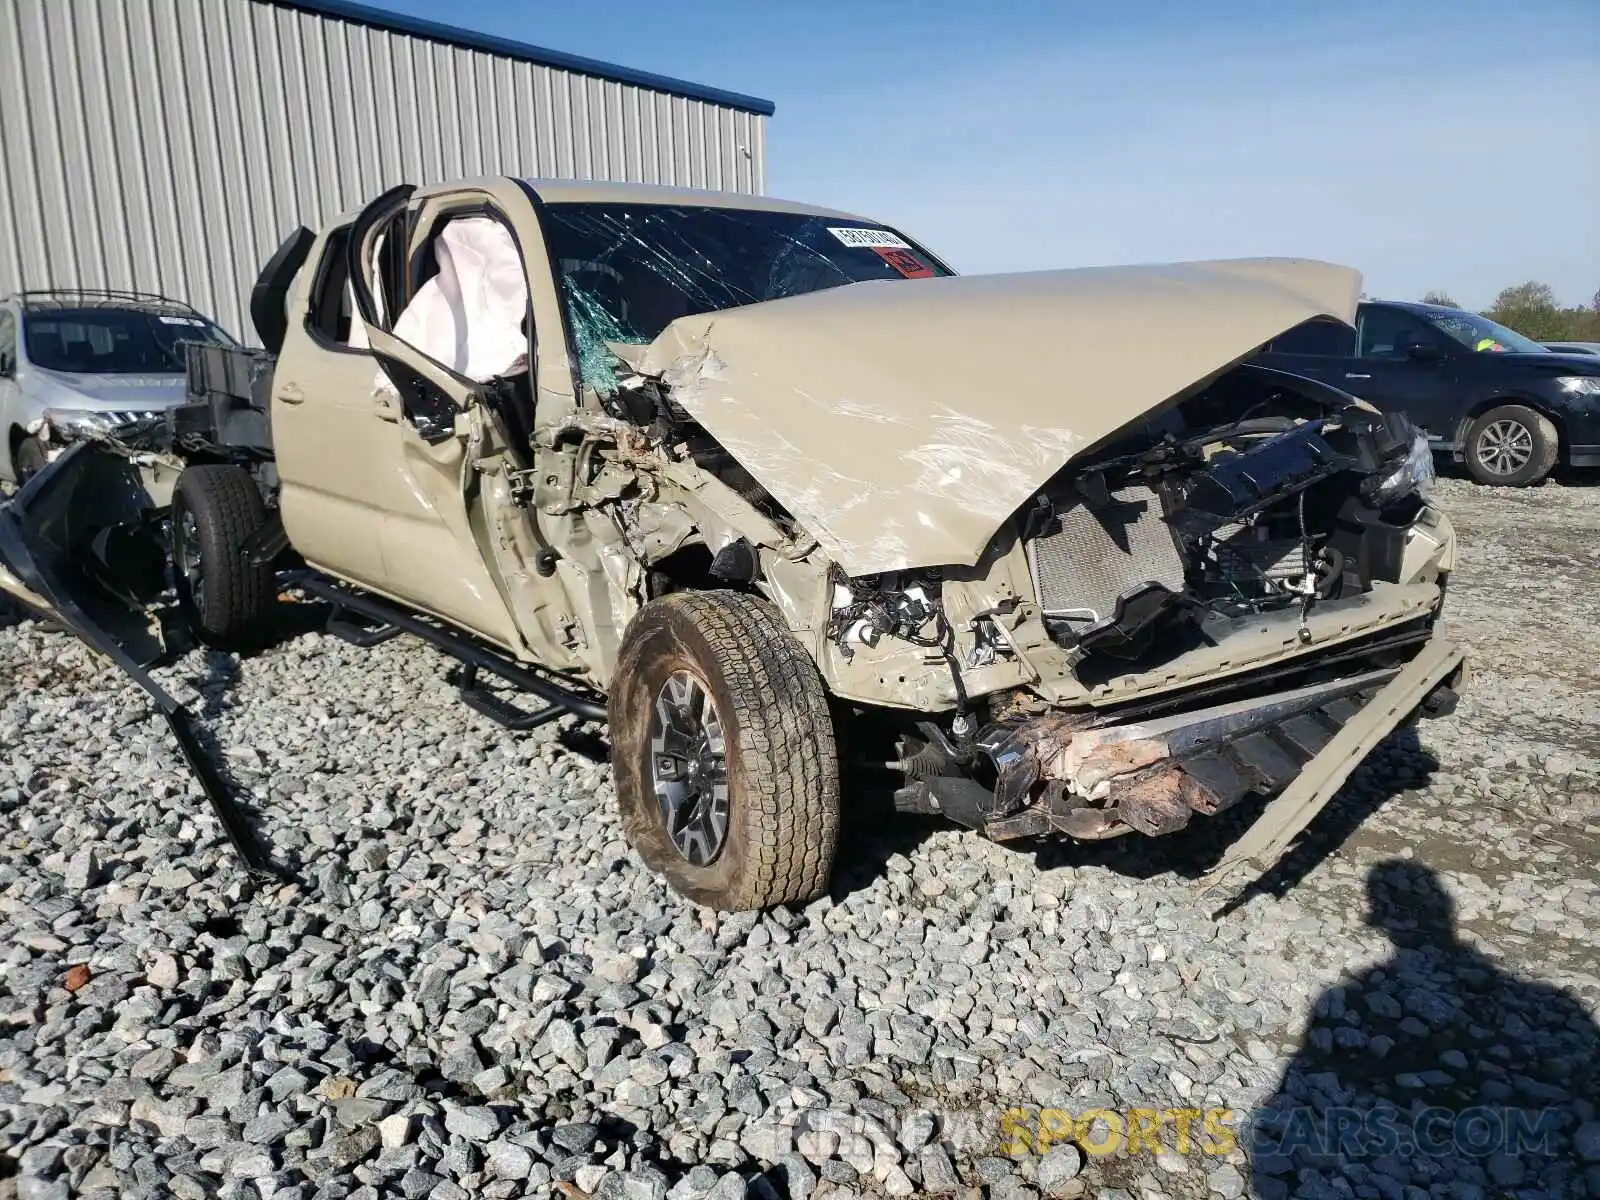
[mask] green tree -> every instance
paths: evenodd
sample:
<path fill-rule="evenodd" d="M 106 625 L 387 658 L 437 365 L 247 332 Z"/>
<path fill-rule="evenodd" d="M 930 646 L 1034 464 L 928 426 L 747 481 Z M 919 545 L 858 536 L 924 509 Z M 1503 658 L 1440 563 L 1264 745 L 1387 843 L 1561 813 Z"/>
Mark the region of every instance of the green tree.
<path fill-rule="evenodd" d="M 1437 289 L 1433 289 L 1426 292 L 1422 298 L 1422 303 L 1454 308 L 1460 308 L 1458 304 L 1447 292 Z"/>
<path fill-rule="evenodd" d="M 1558 305 L 1553 289 L 1546 283 L 1531 280 L 1521 284 L 1505 288 L 1497 296 L 1494 309 L 1507 311 L 1540 311 L 1557 309 Z"/>
<path fill-rule="evenodd" d="M 1485 316 L 1533 339 L 1548 340 L 1570 337 L 1571 319 L 1559 306 L 1553 290 L 1548 284 L 1532 280 L 1503 289 Z"/>

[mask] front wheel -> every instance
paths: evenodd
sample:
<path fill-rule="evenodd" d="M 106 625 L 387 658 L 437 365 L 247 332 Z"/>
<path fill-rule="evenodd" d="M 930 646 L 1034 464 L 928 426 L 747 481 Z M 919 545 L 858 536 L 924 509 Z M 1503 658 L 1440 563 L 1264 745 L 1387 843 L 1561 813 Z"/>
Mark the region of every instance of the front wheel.
<path fill-rule="evenodd" d="M 640 857 L 679 893 L 698 903 L 728 911 L 806 902 L 827 888 L 838 838 L 839 806 L 838 764 L 829 706 L 816 667 L 769 603 L 730 590 L 672 594 L 646 604 L 627 628 L 607 706 L 616 786 L 625 835 Z"/>
<path fill-rule="evenodd" d="M 1487 411 L 1472 424 L 1467 437 L 1466 465 L 1473 478 L 1482 484 L 1505 486 L 1525 486 L 1539 482 L 1547 476 L 1557 461 L 1559 442 L 1557 430 L 1550 420 L 1536 411 L 1523 405 L 1503 405 Z"/>

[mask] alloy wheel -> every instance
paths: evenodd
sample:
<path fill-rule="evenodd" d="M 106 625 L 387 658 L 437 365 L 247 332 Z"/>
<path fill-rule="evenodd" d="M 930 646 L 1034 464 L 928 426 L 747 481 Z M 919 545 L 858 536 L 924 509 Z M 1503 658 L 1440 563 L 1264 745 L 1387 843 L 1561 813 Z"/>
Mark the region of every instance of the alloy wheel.
<path fill-rule="evenodd" d="M 729 818 L 729 798 L 725 738 L 717 708 L 705 684 L 691 672 L 679 670 L 667 677 L 655 698 L 650 730 L 651 758 L 650 779 L 669 838 L 680 855 L 694 866 L 704 867 L 716 860 L 726 840 Z"/>
<path fill-rule="evenodd" d="M 1487 473 L 1503 477 L 1515 474 L 1527 465 L 1534 453 L 1534 433 L 1519 421 L 1512 419 L 1500 419 L 1489 424 L 1479 436 L 1475 450 L 1476 459 Z"/>

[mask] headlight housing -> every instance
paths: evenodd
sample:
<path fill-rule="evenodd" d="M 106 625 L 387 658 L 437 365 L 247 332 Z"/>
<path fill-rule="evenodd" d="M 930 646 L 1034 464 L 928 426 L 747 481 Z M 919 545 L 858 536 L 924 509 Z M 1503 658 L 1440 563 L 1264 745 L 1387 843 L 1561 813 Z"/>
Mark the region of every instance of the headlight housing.
<path fill-rule="evenodd" d="M 1600 395 L 1600 377 L 1592 376 L 1563 376 L 1556 379 L 1556 383 L 1562 390 L 1571 395 Z"/>
<path fill-rule="evenodd" d="M 47 441 L 50 434 L 57 432 L 72 437 L 87 437 L 108 434 L 126 421 L 124 414 L 97 410 L 50 409 L 43 412 L 43 427 L 41 433 Z"/>
<path fill-rule="evenodd" d="M 1414 436 L 1407 454 L 1392 471 L 1369 490 L 1369 500 L 1379 508 L 1415 493 L 1424 499 L 1430 494 L 1436 477 L 1432 450 L 1427 435 L 1419 431 Z"/>

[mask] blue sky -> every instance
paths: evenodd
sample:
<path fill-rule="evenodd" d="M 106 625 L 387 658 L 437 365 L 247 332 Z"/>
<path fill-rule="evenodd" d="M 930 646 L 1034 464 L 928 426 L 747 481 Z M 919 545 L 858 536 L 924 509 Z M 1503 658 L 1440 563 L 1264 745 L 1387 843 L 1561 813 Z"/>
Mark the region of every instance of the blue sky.
<path fill-rule="evenodd" d="M 390 9 L 773 99 L 778 108 L 767 129 L 768 192 L 864 212 L 912 232 L 967 272 L 1264 254 L 1322 257 L 1362 268 L 1371 294 L 1409 299 L 1440 287 L 1468 306 L 1486 306 L 1500 287 L 1532 278 L 1550 283 L 1565 303 L 1587 303 L 1600 286 L 1600 3 L 1590 0 L 1269 3 L 1247 0 L 1082 2 L 817 0 L 781 5 L 738 0 L 607 0 L 603 5 L 519 0 L 368 0 Z"/>

